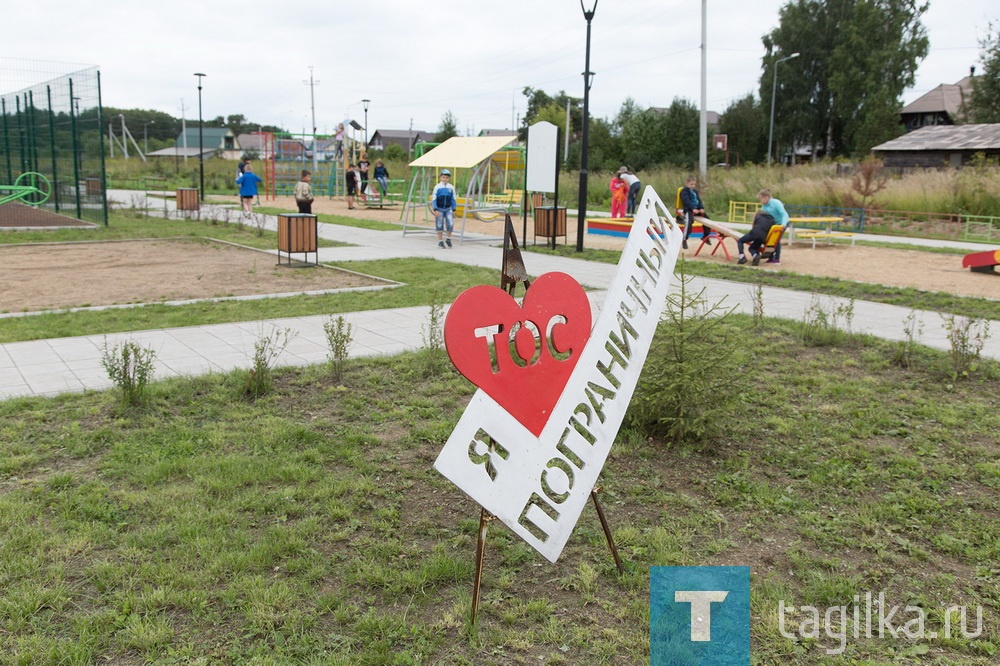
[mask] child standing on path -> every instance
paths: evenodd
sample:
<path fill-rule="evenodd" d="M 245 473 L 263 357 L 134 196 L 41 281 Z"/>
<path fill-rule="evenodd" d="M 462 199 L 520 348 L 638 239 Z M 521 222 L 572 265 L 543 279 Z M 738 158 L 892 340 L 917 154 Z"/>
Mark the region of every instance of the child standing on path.
<path fill-rule="evenodd" d="M 244 164 L 243 171 L 236 179 L 236 183 L 239 187 L 244 217 L 251 218 L 253 198 L 257 196 L 257 184 L 263 182 L 261 178 L 252 172 L 252 164 L 248 161 Z"/>
<path fill-rule="evenodd" d="M 450 182 L 451 172 L 447 169 L 442 169 L 440 176 L 440 181 L 433 190 L 431 198 L 431 204 L 434 214 L 439 248 L 452 248 L 452 236 L 454 220 L 454 212 L 457 208 L 457 201 L 454 187 Z M 442 240 L 443 232 L 448 236 Z"/>
<path fill-rule="evenodd" d="M 311 214 L 311 206 L 314 199 L 313 192 L 311 185 L 311 173 L 307 170 L 303 170 L 301 174 L 301 180 L 295 185 L 294 193 L 299 213 Z"/>
<path fill-rule="evenodd" d="M 623 218 L 625 214 L 627 203 L 628 185 L 620 176 L 627 170 L 623 166 L 611 179 L 609 187 L 612 193 L 611 214 L 611 218 Z"/>

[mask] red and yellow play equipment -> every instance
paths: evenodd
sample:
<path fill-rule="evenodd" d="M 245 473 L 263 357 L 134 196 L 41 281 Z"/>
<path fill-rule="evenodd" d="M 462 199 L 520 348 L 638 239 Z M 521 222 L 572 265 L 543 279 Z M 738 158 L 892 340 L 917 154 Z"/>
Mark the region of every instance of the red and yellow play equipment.
<path fill-rule="evenodd" d="M 1000 264 L 1000 249 L 997 250 L 977 252 L 966 255 L 963 259 L 962 264 L 963 268 L 970 268 L 972 272 L 992 273 L 996 273 L 995 267 Z"/>

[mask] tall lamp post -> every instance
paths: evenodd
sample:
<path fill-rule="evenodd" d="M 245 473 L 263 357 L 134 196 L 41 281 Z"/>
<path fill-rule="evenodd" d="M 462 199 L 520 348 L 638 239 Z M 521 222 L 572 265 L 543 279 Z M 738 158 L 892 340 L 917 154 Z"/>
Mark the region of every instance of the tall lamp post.
<path fill-rule="evenodd" d="M 581 0 L 581 8 L 587 24 L 586 42 L 585 70 L 583 74 L 585 82 L 583 109 L 583 118 L 581 140 L 579 199 L 578 207 L 577 252 L 583 252 L 583 244 L 587 198 L 588 162 L 589 103 L 589 91 L 591 86 L 593 74 L 590 70 L 590 56 L 591 24 L 599 0 L 595 0 L 592 8 L 588 11 Z"/>
<path fill-rule="evenodd" d="M 790 55 L 780 59 L 775 62 L 774 67 L 771 105 L 770 116 L 770 123 L 768 147 L 768 166 L 770 166 L 772 161 L 772 146 L 774 123 L 776 88 L 777 75 L 778 65 L 783 62 L 799 56 L 800 52 L 795 52 Z"/>
<path fill-rule="evenodd" d="M 369 99 L 363 99 L 362 102 L 364 111 L 365 123 L 365 140 L 364 142 L 365 148 L 366 153 L 368 149 L 368 129 L 367 114 L 370 101 Z"/>
<path fill-rule="evenodd" d="M 203 147 L 203 131 L 202 108 L 202 78 L 208 75 L 202 73 L 197 73 L 193 74 L 198 78 L 199 133 L 199 159 L 200 181 L 200 200 L 204 202 L 204 169 L 203 156 L 204 152 Z"/>

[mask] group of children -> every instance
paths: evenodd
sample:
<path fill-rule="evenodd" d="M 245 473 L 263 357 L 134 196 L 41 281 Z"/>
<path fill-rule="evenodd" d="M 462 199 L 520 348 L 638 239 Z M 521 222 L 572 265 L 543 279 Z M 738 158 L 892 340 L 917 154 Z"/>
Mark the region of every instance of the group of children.
<path fill-rule="evenodd" d="M 750 260 L 754 266 L 759 264 L 761 257 L 761 251 L 766 242 L 771 227 L 776 224 L 781 225 L 784 232 L 789 224 L 789 217 L 782 202 L 772 196 L 769 189 L 762 189 L 757 196 L 761 206 L 755 216 L 754 221 L 749 232 L 738 239 L 737 244 L 739 255 L 738 264 L 747 264 L 746 248 L 750 253 Z M 635 214 L 635 198 L 640 186 L 639 179 L 624 165 L 611 179 L 610 188 L 612 195 L 611 218 L 619 218 Z M 709 220 L 704 204 L 696 187 L 697 179 L 692 175 L 686 178 L 684 187 L 680 190 L 678 211 L 683 215 L 685 229 L 682 244 L 683 249 L 688 249 L 688 242 L 696 216 Z M 781 244 L 779 240 L 771 257 L 766 263 L 780 264 L 780 256 Z M 710 230 L 703 226 L 703 242 L 707 245 L 711 245 Z"/>
<path fill-rule="evenodd" d="M 369 193 L 369 164 L 367 153 L 363 152 L 357 165 L 350 163 L 345 174 L 345 180 L 347 192 L 348 209 L 355 209 L 355 197 L 360 196 L 363 202 Z M 388 188 L 388 181 L 390 177 L 386 167 L 381 159 L 377 159 L 374 168 L 374 180 L 379 183 L 382 198 L 386 196 Z"/>
<path fill-rule="evenodd" d="M 782 234 L 787 230 L 790 220 L 787 212 L 782 202 L 772 196 L 771 191 L 765 188 L 758 192 L 757 197 L 761 205 L 755 216 L 750 231 L 736 240 L 739 256 L 737 264 L 747 264 L 746 250 L 749 250 L 752 265 L 757 266 L 761 259 L 762 248 L 766 243 L 770 229 L 775 225 L 782 225 Z M 696 188 L 697 180 L 692 174 L 686 178 L 685 184 L 680 193 L 681 208 L 684 217 L 685 229 L 682 245 L 684 249 L 688 248 L 687 240 L 690 236 L 695 216 L 710 219 L 704 209 L 704 204 Z M 779 237 L 772 255 L 766 263 L 780 264 L 781 244 Z M 709 237 L 710 230 L 703 225 L 703 243 L 711 245 Z"/>

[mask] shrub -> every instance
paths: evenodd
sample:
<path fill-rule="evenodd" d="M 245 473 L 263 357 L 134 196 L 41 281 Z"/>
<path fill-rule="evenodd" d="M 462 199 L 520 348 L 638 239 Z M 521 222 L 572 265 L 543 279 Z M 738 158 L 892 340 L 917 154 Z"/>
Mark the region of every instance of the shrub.
<path fill-rule="evenodd" d="M 155 350 L 142 347 L 132 340 L 122 342 L 109 349 L 106 339 L 102 349 L 101 363 L 109 378 L 120 390 L 123 405 L 134 407 L 145 403 L 147 396 L 147 388 L 152 379 L 154 372 Z"/>
<path fill-rule="evenodd" d="M 268 334 L 260 334 L 255 342 L 251 368 L 244 373 L 243 394 L 253 399 L 257 399 L 270 392 L 273 384 L 273 371 L 276 360 L 297 334 L 288 328 L 281 330 L 275 328 Z"/>
<path fill-rule="evenodd" d="M 347 323 L 342 315 L 335 318 L 331 316 L 324 324 L 324 330 L 330 352 L 330 366 L 334 378 L 339 381 L 342 374 L 343 365 L 348 357 L 348 353 L 353 339 L 353 325 Z"/>

